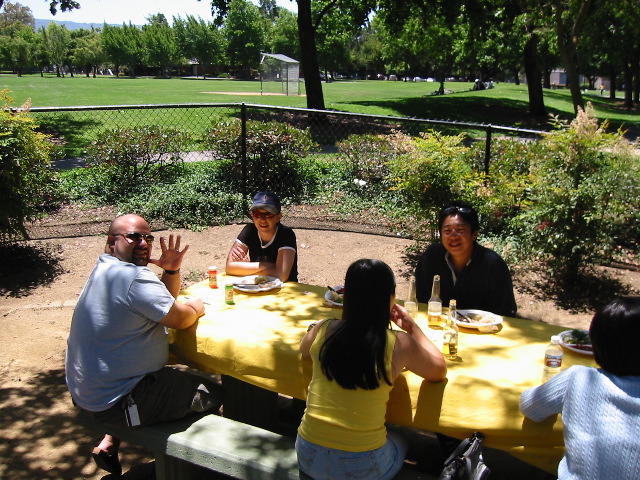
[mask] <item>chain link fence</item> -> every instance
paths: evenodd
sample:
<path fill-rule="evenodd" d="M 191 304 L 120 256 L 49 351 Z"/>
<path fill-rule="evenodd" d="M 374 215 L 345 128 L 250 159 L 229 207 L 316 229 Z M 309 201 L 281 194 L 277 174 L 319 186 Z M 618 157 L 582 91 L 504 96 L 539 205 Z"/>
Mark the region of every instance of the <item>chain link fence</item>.
<path fill-rule="evenodd" d="M 116 128 L 137 128 L 156 125 L 188 132 L 191 139 L 186 152 L 182 152 L 182 159 L 186 162 L 220 160 L 208 146 L 207 136 L 212 129 L 225 122 L 240 121 L 241 131 L 239 138 L 241 179 L 237 188 L 248 203 L 257 186 L 282 194 L 285 206 L 286 224 L 295 228 L 306 228 L 339 230 L 386 235 L 398 235 L 397 229 L 389 219 L 372 215 L 368 212 L 337 214 L 325 205 L 305 201 L 304 196 L 283 194 L 297 188 L 292 179 L 284 175 L 267 179 L 250 177 L 261 174 L 255 169 L 246 168 L 250 161 L 247 144 L 251 132 L 246 130 L 254 123 L 276 122 L 290 125 L 309 132 L 315 145 L 312 155 L 338 155 L 339 144 L 353 135 L 375 135 L 399 132 L 416 137 L 422 132 L 435 131 L 450 135 L 464 133 L 469 142 L 484 142 L 484 170 L 488 172 L 491 166 L 491 146 L 494 135 L 507 135 L 538 139 L 544 132 L 482 124 L 388 116 L 381 116 L 322 110 L 301 109 L 242 103 L 227 104 L 131 105 L 88 107 L 52 107 L 32 108 L 31 113 L 41 130 L 51 136 L 51 141 L 59 146 L 63 154 L 57 165 L 65 168 L 85 165 L 86 148 L 103 132 Z M 31 229 L 35 239 L 39 233 Z M 245 218 L 236 220 L 242 222 L 249 220 Z M 371 157 L 363 160 L 371 163 Z"/>

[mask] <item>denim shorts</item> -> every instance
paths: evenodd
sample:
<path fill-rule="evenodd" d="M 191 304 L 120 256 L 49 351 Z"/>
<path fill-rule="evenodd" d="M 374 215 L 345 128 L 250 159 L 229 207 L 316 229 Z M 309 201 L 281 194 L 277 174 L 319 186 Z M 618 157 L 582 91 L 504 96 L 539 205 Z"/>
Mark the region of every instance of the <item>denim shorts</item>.
<path fill-rule="evenodd" d="M 298 435 L 295 444 L 300 472 L 316 480 L 336 480 L 345 479 L 382 480 L 391 479 L 399 472 L 402 467 L 408 447 L 408 441 L 399 431 L 388 431 L 386 444 L 377 449 L 363 452 L 351 452 L 329 448 L 317 445 L 307 441 Z"/>

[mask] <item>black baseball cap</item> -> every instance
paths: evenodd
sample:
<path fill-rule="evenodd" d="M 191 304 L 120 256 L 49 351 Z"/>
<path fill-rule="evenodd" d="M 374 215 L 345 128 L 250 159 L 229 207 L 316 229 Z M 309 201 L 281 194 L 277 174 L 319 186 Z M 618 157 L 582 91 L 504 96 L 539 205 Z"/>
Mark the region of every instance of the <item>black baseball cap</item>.
<path fill-rule="evenodd" d="M 254 196 L 253 203 L 249 209 L 251 211 L 261 209 L 265 210 L 273 214 L 279 214 L 281 210 L 281 205 L 279 197 L 275 193 L 268 191 L 262 191 L 264 192 L 259 192 Z"/>

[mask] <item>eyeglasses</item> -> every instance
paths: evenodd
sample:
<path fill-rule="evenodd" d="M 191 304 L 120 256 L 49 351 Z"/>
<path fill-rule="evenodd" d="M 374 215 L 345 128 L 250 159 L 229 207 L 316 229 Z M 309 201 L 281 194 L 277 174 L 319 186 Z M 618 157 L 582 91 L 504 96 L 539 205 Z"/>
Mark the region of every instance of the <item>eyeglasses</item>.
<path fill-rule="evenodd" d="M 147 244 L 151 244 L 154 240 L 154 236 L 150 234 L 145 234 L 137 232 L 127 232 L 129 233 L 112 234 L 115 236 L 123 236 L 130 243 L 134 242 L 135 243 L 140 243 L 143 238 Z"/>
<path fill-rule="evenodd" d="M 444 209 L 442 212 L 443 215 L 449 215 L 453 214 L 458 213 L 466 214 L 471 213 L 471 209 L 466 207 L 451 206 Z"/>
<path fill-rule="evenodd" d="M 275 215 L 275 214 L 267 212 L 262 212 L 252 211 L 251 214 L 253 218 L 258 219 L 270 219 L 276 216 Z"/>

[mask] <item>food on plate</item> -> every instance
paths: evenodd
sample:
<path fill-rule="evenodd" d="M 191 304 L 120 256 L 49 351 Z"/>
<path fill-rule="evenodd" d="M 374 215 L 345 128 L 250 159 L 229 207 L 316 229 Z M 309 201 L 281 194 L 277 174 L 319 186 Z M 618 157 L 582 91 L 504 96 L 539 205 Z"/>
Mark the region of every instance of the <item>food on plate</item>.
<path fill-rule="evenodd" d="M 457 311 L 457 317 L 455 321 L 459 326 L 471 329 L 476 329 L 483 333 L 494 333 L 500 330 L 500 325 L 503 320 L 500 316 L 492 313 L 480 310 L 469 310 L 461 309 Z"/>
<path fill-rule="evenodd" d="M 584 330 L 574 329 L 570 331 L 565 333 L 561 335 L 562 342 L 566 345 L 585 352 L 593 352 L 593 349 L 590 340 L 588 332 Z"/>
<path fill-rule="evenodd" d="M 490 314 L 471 313 L 467 315 L 462 314 L 458 312 L 458 320 L 463 322 L 470 323 L 495 323 L 496 319 L 494 315 Z"/>
<path fill-rule="evenodd" d="M 334 288 L 330 288 L 328 299 L 337 304 L 343 305 L 343 302 L 344 286 Z"/>
<path fill-rule="evenodd" d="M 266 276 L 254 276 L 256 277 L 252 277 L 241 279 L 241 281 L 237 284 L 242 285 L 262 285 L 264 286 L 270 282 L 270 278 Z"/>
<path fill-rule="evenodd" d="M 282 282 L 277 277 L 261 276 L 258 275 L 245 277 L 234 283 L 235 287 L 244 292 L 255 291 L 267 291 L 271 289 L 282 287 Z"/>

